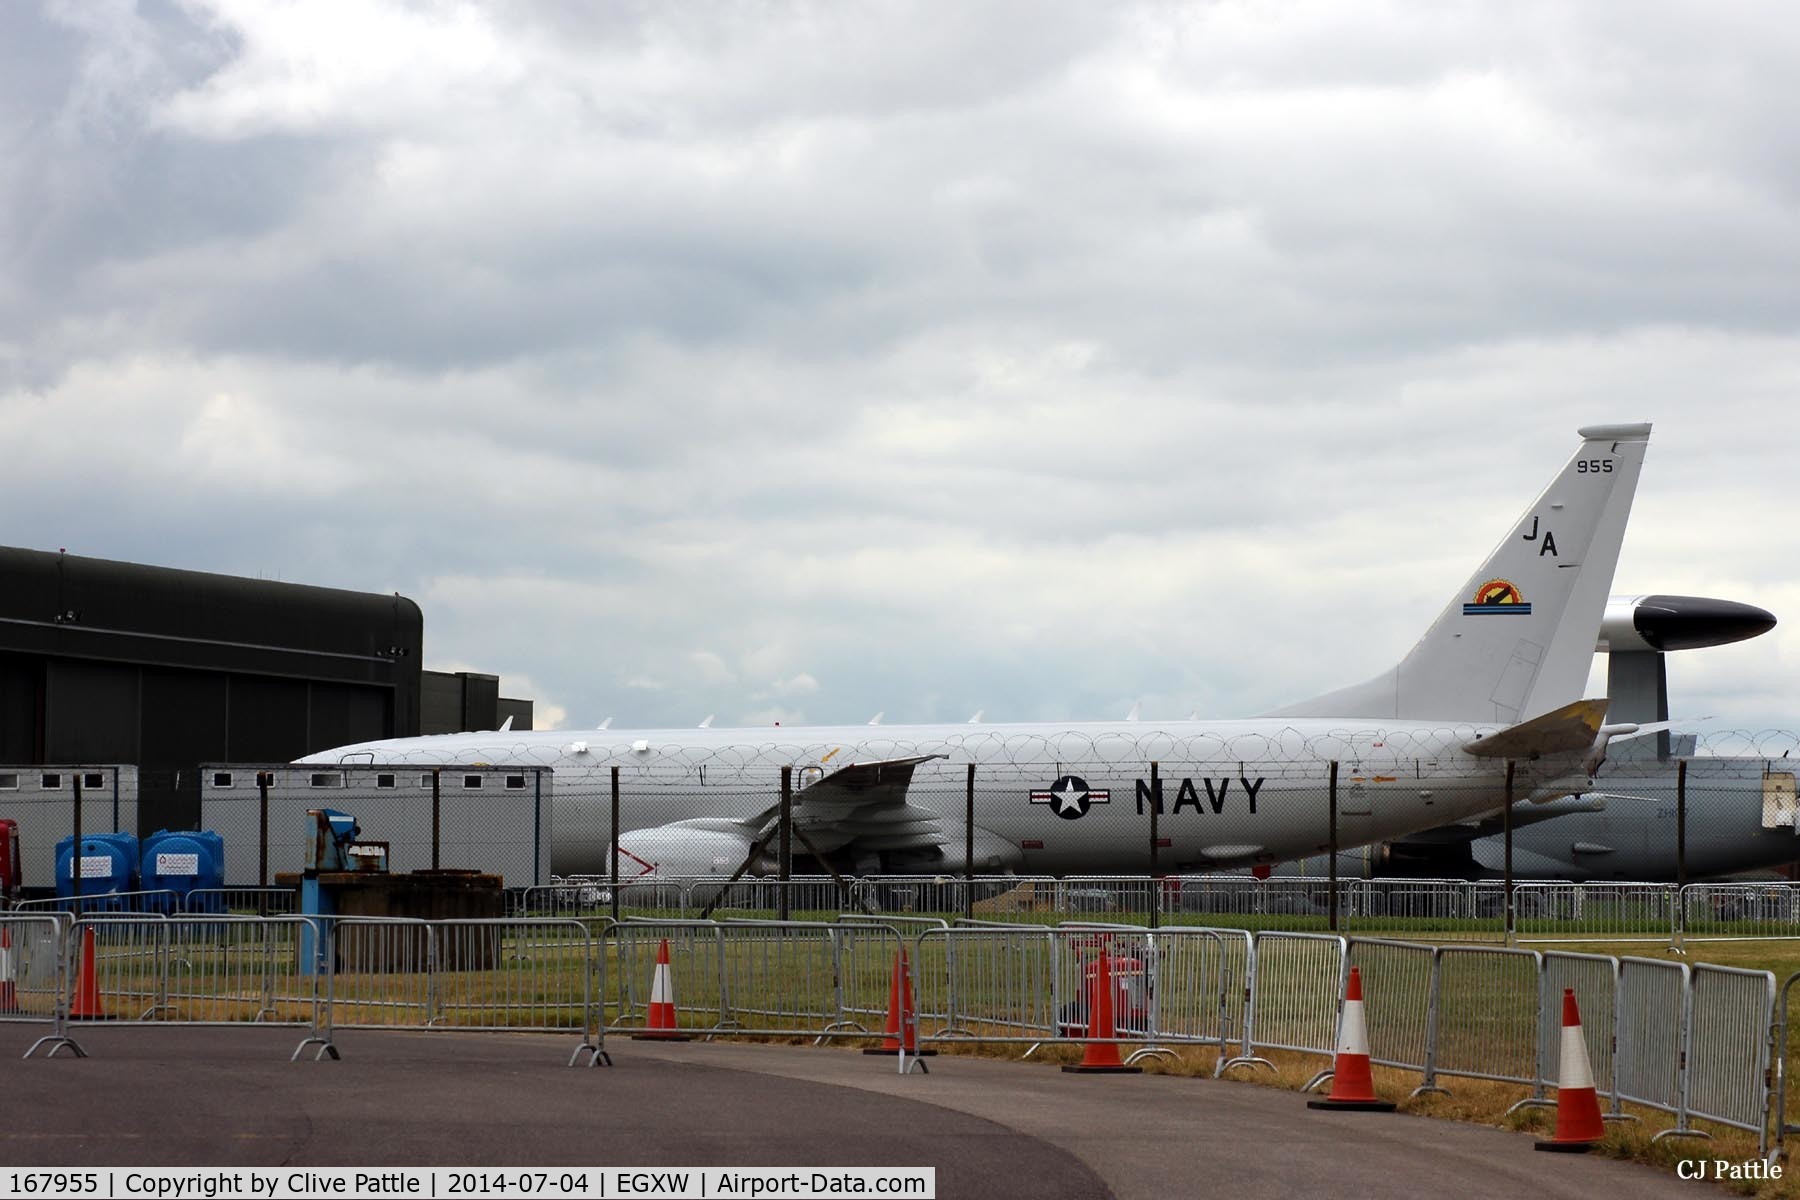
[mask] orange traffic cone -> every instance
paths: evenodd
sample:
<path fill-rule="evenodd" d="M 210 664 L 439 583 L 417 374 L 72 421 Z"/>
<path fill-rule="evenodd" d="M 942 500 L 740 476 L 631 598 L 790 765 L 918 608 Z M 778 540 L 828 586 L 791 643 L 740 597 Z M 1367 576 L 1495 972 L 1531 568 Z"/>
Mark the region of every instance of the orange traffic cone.
<path fill-rule="evenodd" d="M 670 963 L 668 942 L 666 938 L 661 941 L 654 970 L 648 1012 L 648 1031 L 633 1035 L 635 1040 L 688 1041 L 689 1037 L 679 1031 Z"/>
<path fill-rule="evenodd" d="M 1351 966 L 1340 1025 L 1331 1091 L 1326 1099 L 1307 1101 L 1310 1109 L 1392 1112 L 1397 1105 L 1379 1099 L 1374 1090 L 1359 968 Z"/>
<path fill-rule="evenodd" d="M 896 955 L 890 987 L 890 997 L 883 1044 L 879 1047 L 864 1048 L 865 1055 L 897 1055 L 904 1045 L 906 1054 L 914 1057 L 935 1055 L 938 1051 L 931 1049 L 920 1050 L 917 1045 L 917 1023 L 909 961 L 903 946 Z"/>
<path fill-rule="evenodd" d="M 0 1014 L 15 1014 L 20 1012 L 16 994 L 16 967 L 9 926 L 0 923 Z"/>
<path fill-rule="evenodd" d="M 1088 970 L 1088 1034 L 1091 1039 L 1107 1039 L 1088 1041 L 1082 1062 L 1076 1065 L 1063 1065 L 1062 1070 L 1069 1073 L 1106 1073 L 1110 1074 L 1141 1073 L 1141 1068 L 1125 1065 L 1121 1059 L 1117 1043 L 1112 1041 L 1117 1035 L 1114 1013 L 1114 986 L 1110 959 L 1103 950 Z"/>
<path fill-rule="evenodd" d="M 69 1020 L 94 1021 L 112 1019 L 102 1005 L 95 961 L 95 945 L 94 930 L 92 926 L 84 926 L 81 958 L 78 970 L 69 1013 Z"/>
<path fill-rule="evenodd" d="M 1534 1148 L 1541 1151 L 1583 1153 L 1605 1138 L 1605 1130 L 1574 991 L 1566 987 L 1563 999 L 1563 1015 L 1555 1133 L 1550 1140 L 1536 1142 Z"/>

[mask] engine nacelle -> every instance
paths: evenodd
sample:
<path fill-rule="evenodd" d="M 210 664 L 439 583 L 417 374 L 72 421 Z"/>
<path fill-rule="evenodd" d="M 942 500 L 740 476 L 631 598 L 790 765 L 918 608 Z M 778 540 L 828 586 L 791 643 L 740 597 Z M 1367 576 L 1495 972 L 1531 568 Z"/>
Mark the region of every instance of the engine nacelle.
<path fill-rule="evenodd" d="M 731 877 L 745 861 L 756 840 L 735 821 L 700 819 L 627 832 L 619 836 L 620 857 L 619 870 L 621 882 L 645 879 L 679 877 Z"/>

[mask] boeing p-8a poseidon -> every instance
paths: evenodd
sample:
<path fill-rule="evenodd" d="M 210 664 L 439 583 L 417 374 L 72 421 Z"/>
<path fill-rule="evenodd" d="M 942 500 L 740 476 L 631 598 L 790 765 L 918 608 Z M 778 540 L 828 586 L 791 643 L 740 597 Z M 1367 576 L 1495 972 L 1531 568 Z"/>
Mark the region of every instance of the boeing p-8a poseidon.
<path fill-rule="evenodd" d="M 778 768 L 793 767 L 796 844 L 845 869 L 888 872 L 958 870 L 964 863 L 964 809 L 968 764 L 974 764 L 975 868 L 1060 874 L 1143 872 L 1148 861 L 1150 811 L 1157 808 L 1160 869 L 1183 871 L 1239 867 L 1303 856 L 1326 846 L 1329 763 L 1340 762 L 1340 845 L 1382 840 L 1490 812 L 1502 804 L 1507 763 L 1515 763 L 1515 795 L 1544 802 L 1588 790 L 1609 738 L 1638 728 L 1603 724 L 1607 701 L 1581 699 L 1650 430 L 1638 424 L 1585 427 L 1579 448 L 1398 665 L 1364 683 L 1247 720 L 1060 724 L 817 727 L 632 731 L 496 731 L 371 741 L 310 756 L 308 763 L 553 766 L 552 868 L 561 875 L 607 871 L 611 767 L 621 768 L 621 877 L 730 875 L 774 827 Z"/>

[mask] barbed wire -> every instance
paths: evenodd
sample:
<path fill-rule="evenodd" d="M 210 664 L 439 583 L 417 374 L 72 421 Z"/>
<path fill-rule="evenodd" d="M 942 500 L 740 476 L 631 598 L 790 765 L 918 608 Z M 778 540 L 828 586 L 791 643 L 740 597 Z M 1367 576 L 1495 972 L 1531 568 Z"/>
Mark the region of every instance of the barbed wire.
<path fill-rule="evenodd" d="M 871 727 L 865 734 L 804 740 L 756 736 L 773 731 L 721 730 L 737 740 L 696 739 L 664 742 L 652 736 L 564 732 L 554 739 L 543 737 L 505 739 L 498 735 L 475 752 L 465 740 L 458 748 L 459 759 L 479 753 L 482 764 L 568 767 L 572 754 L 594 767 L 697 766 L 766 767 L 822 765 L 828 768 L 898 758 L 940 756 L 953 763 L 1036 765 L 1069 762 L 1344 762 L 1448 759 L 1491 728 L 1472 725 L 1426 726 L 1397 723 L 1392 728 L 1299 728 L 1189 731 L 1151 727 L 1140 730 L 975 730 L 929 738 Z M 442 763 L 449 746 L 423 741 L 386 760 L 390 763 Z"/>

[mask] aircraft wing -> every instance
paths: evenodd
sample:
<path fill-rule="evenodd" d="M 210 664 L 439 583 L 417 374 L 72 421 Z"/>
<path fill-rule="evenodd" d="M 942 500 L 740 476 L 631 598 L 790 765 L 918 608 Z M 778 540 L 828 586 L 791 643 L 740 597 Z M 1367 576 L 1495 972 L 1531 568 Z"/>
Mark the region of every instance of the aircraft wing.
<path fill-rule="evenodd" d="M 944 845 L 947 839 L 935 814 L 908 802 L 907 795 L 916 766 L 946 755 L 936 754 L 848 764 L 821 777 L 795 794 L 793 808 L 795 825 L 822 854 L 848 848 L 856 853 L 922 849 Z"/>
<path fill-rule="evenodd" d="M 1502 814 L 1496 811 L 1478 818 L 1417 831 L 1392 840 L 1395 845 L 1435 846 L 1452 845 L 1503 834 L 1504 829 Z M 1588 813 L 1606 810 L 1605 797 L 1598 793 L 1585 793 L 1580 795 L 1561 798 L 1541 804 L 1527 801 L 1515 802 L 1512 817 L 1512 826 L 1515 831 L 1524 827 L 1576 813 Z"/>

